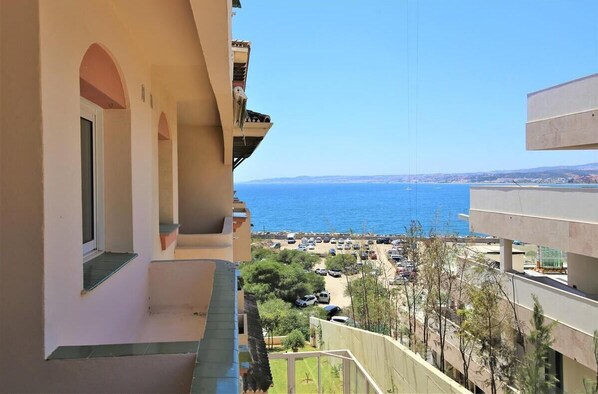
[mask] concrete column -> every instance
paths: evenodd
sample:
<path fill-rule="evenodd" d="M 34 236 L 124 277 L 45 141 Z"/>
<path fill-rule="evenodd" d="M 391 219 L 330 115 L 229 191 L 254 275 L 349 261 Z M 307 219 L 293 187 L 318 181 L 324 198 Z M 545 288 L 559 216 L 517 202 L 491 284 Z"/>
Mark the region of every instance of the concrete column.
<path fill-rule="evenodd" d="M 508 272 L 512 270 L 512 240 L 506 239 L 500 239 L 500 269 L 505 272 Z"/>
<path fill-rule="evenodd" d="M 575 287 L 579 290 L 590 295 L 598 295 L 598 259 L 592 257 L 571 253 L 567 253 L 568 272 L 568 282 L 569 286 Z"/>

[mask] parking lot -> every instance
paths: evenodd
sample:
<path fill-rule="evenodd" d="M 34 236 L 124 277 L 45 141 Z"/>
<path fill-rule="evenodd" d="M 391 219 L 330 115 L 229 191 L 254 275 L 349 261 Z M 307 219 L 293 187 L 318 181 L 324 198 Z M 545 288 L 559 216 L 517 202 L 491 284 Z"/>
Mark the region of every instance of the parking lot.
<path fill-rule="evenodd" d="M 390 262 L 386 253 L 393 246 L 388 244 L 373 244 L 369 245 L 370 250 L 376 251 L 377 260 L 370 260 L 374 267 L 380 270 L 379 280 L 386 286 L 388 286 L 388 281 L 395 277 L 395 268 L 394 263 Z M 325 275 L 326 290 L 330 292 L 331 298 L 330 304 L 339 306 L 344 309 L 350 307 L 350 299 L 348 295 L 344 295 L 347 284 L 347 276 L 343 273 L 340 278 L 336 278 L 329 275 Z M 318 254 L 322 256 L 328 256 L 331 248 L 335 249 L 337 254 L 344 253 L 348 254 L 356 252 L 359 256 L 360 250 L 354 250 L 352 247 L 351 250 L 339 250 L 339 244 L 334 244 L 321 242 L 315 244 L 315 249 L 307 252 Z M 299 240 L 294 244 L 290 244 L 284 239 L 281 243 L 281 249 L 297 249 L 301 241 Z M 321 257 L 319 261 L 314 268 L 325 268 L 325 257 Z M 352 243 L 356 243 L 366 245 L 366 241 L 353 240 Z M 359 276 L 359 274 L 348 276 L 349 281 Z"/>

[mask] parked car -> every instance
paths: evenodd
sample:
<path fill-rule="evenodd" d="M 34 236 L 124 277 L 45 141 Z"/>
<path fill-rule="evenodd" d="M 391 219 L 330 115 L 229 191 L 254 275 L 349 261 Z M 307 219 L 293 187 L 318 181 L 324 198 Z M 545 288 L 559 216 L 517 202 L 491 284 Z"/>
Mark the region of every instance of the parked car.
<path fill-rule="evenodd" d="M 353 245 L 353 249 L 355 250 L 359 250 L 360 248 L 360 244 L 356 243 L 354 244 Z"/>
<path fill-rule="evenodd" d="M 338 244 L 344 244 L 345 241 L 344 238 L 339 238 L 338 240 Z"/>
<path fill-rule="evenodd" d="M 270 248 L 275 249 L 280 249 L 281 247 L 281 243 L 279 242 L 273 242 L 270 246 Z"/>
<path fill-rule="evenodd" d="M 351 250 L 351 245 L 349 244 L 345 244 L 344 249 L 345 250 Z"/>
<path fill-rule="evenodd" d="M 315 295 L 305 295 L 295 301 L 295 305 L 299 307 L 305 307 L 313 305 L 317 302 L 317 299 Z"/>
<path fill-rule="evenodd" d="M 370 251 L 369 256 L 370 259 L 373 260 L 377 260 L 377 255 L 375 251 Z"/>
<path fill-rule="evenodd" d="M 330 294 L 328 291 L 324 290 L 317 293 L 316 294 L 317 301 L 318 303 L 322 303 L 329 304 L 331 299 Z"/>
<path fill-rule="evenodd" d="M 317 237 L 315 240 L 316 243 L 322 243 L 322 239 L 321 237 Z"/>
<path fill-rule="evenodd" d="M 336 250 L 334 248 L 330 248 L 329 250 L 329 254 L 332 256 L 336 256 Z"/>
<path fill-rule="evenodd" d="M 328 275 L 329 275 L 333 277 L 341 277 L 342 275 L 340 270 L 328 270 Z"/>
<path fill-rule="evenodd" d="M 330 243 L 335 244 L 337 243 L 336 237 L 335 239 L 334 237 L 330 239 Z"/>
<path fill-rule="evenodd" d="M 409 277 L 407 276 L 402 275 L 398 275 L 393 279 L 389 280 L 389 285 L 398 285 L 407 283 L 409 281 Z"/>
<path fill-rule="evenodd" d="M 326 276 L 327 274 L 327 270 L 324 268 L 317 268 L 316 270 L 315 268 L 315 273 L 319 275 Z"/>
<path fill-rule="evenodd" d="M 370 240 L 367 241 L 368 246 L 369 245 L 371 245 L 375 242 L 374 241 L 370 239 Z"/>
<path fill-rule="evenodd" d="M 347 238 L 346 240 L 345 238 L 345 243 L 350 244 L 352 244 L 352 240 L 351 238 Z"/>
<path fill-rule="evenodd" d="M 331 320 L 331 318 L 338 315 L 342 312 L 342 308 L 341 308 L 338 306 L 333 305 L 329 305 L 322 308 L 326 311 L 327 317 L 326 315 L 327 320 Z"/>
<path fill-rule="evenodd" d="M 353 320 L 346 316 L 335 316 L 331 317 L 330 321 L 336 323 L 343 324 L 347 325 L 354 326 L 354 324 Z"/>
<path fill-rule="evenodd" d="M 368 253 L 366 252 L 361 252 L 360 256 L 361 260 L 367 260 L 368 258 Z"/>
<path fill-rule="evenodd" d="M 323 243 L 328 243 L 330 242 L 330 238 L 329 237 L 325 237 L 322 239 Z"/>
<path fill-rule="evenodd" d="M 315 245 L 313 244 L 308 244 L 308 250 L 315 250 Z"/>

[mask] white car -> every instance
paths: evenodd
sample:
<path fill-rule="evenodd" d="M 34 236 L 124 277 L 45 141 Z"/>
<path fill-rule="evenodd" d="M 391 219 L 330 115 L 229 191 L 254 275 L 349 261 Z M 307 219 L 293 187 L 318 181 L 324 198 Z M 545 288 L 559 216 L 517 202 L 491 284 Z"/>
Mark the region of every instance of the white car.
<path fill-rule="evenodd" d="M 330 320 L 331 322 L 343 324 L 348 324 L 352 321 L 351 320 L 349 317 L 345 316 L 333 316 Z"/>
<path fill-rule="evenodd" d="M 339 238 L 338 240 L 338 244 L 344 244 L 345 241 L 344 238 Z"/>
<path fill-rule="evenodd" d="M 305 307 L 314 305 L 317 301 L 317 300 L 315 295 L 306 295 L 301 298 L 300 298 L 295 301 L 295 305 L 299 307 Z"/>
<path fill-rule="evenodd" d="M 337 239 L 335 238 L 331 238 L 330 241 L 330 243 L 335 244 L 337 243 Z"/>

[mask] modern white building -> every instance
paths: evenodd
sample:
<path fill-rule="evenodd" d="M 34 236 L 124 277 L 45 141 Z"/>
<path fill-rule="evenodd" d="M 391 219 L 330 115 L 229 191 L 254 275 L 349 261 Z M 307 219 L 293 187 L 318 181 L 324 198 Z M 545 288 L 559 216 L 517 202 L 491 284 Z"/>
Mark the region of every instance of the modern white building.
<path fill-rule="evenodd" d="M 489 234 L 500 238 L 500 268 L 514 282 L 512 298 L 518 306 L 519 319 L 529 322 L 533 308 L 532 293 L 537 295 L 548 320 L 557 322 L 554 329 L 551 361 L 559 382 L 557 388 L 566 393 L 584 392 L 583 378 L 595 379 L 597 366 L 593 350 L 593 333 L 598 327 L 598 188 L 573 187 L 509 186 L 505 187 L 472 187 L 471 192 L 471 203 L 469 215 L 470 231 Z M 598 149 L 598 74 L 542 90 L 528 95 L 528 121 L 526 127 L 526 145 L 528 150 L 577 150 Z M 567 268 L 566 281 L 552 278 L 548 275 L 527 275 L 513 266 L 512 251 L 513 239 L 566 252 Z"/>

